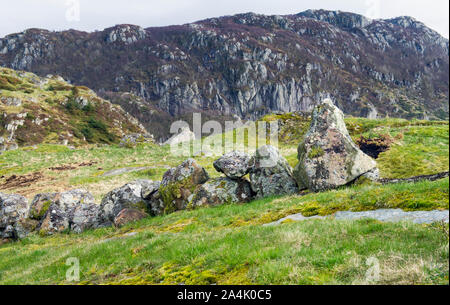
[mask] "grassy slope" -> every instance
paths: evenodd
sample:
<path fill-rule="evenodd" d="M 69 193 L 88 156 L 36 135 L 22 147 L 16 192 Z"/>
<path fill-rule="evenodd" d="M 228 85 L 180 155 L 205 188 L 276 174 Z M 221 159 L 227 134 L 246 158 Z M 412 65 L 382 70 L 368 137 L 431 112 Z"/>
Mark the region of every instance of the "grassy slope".
<path fill-rule="evenodd" d="M 289 214 L 301 212 L 307 215 L 327 215 L 339 210 L 367 210 L 379 208 L 402 208 L 408 210 L 448 209 L 449 181 L 445 179 L 441 181 L 382 186 L 368 185 L 348 187 L 326 193 L 258 200 L 246 205 L 234 205 L 180 212 L 166 216 L 147 219 L 120 229 L 108 228 L 76 235 L 58 235 L 47 238 L 32 236 L 17 243 L 0 246 L 0 283 L 65 283 L 66 258 L 79 257 L 81 266 L 82 281 L 86 283 L 110 283 L 143 284 L 149 283 L 226 284 L 252 283 L 257 284 L 338 284 L 365 283 L 366 259 L 373 256 L 380 260 L 382 284 L 403 283 L 415 284 L 448 283 L 448 226 L 424 226 L 409 224 L 387 224 L 370 221 L 343 222 L 329 221 L 310 221 L 303 223 L 287 223 L 277 227 L 263 227 L 262 224 L 277 220 Z M 42 171 L 46 179 L 28 188 L 8 190 L 25 194 L 55 188 L 84 187 L 94 192 L 98 199 L 109 190 L 137 178 L 160 179 L 165 170 L 162 165 L 175 166 L 186 157 L 171 156 L 168 148 L 146 145 L 131 150 L 115 147 L 89 147 L 72 151 L 56 146 L 39 146 L 37 150 L 23 149 L 0 155 L 0 174 L 7 176 Z M 376 121 L 349 118 L 346 122 L 353 137 L 375 133 L 404 134 L 390 150 L 381 155 L 379 164 L 385 177 L 403 177 L 448 170 L 449 125 L 442 123 L 410 122 L 400 120 Z M 120 167 L 143 166 L 155 166 L 155 169 L 107 178 L 99 176 L 105 171 L 116 168 Z M 296 161 L 296 145 L 300 132 L 281 144 L 281 151 L 293 166 Z M 56 164 L 76 163 L 96 160 L 94 166 L 56 173 L 47 168 Z M 212 168 L 213 157 L 198 157 L 199 162 L 207 167 L 210 174 L 219 176 Z M 124 234 L 133 231 L 139 234 L 125 238 Z M 122 238 L 104 242 L 105 238 Z"/>
<path fill-rule="evenodd" d="M 17 129 L 14 137 L 19 145 L 23 146 L 44 143 L 62 143 L 66 138 L 70 144 L 79 145 L 90 143 L 117 143 L 123 135 L 135 132 L 143 132 L 137 121 L 127 116 L 123 109 L 100 98 L 88 88 L 83 86 L 72 86 L 58 77 L 54 76 L 50 78 L 41 78 L 32 73 L 7 69 L 0 66 L 0 111 L 2 115 L 0 119 L 0 136 L 9 137 L 10 133 L 5 127 L 12 122 L 17 114 L 26 113 L 24 124 Z M 21 106 L 8 106 L 5 101 L 9 98 L 16 98 L 22 101 Z M 75 101 L 82 97 L 88 102 L 84 107 Z M 36 124 L 36 119 L 40 119 L 42 121 Z"/>

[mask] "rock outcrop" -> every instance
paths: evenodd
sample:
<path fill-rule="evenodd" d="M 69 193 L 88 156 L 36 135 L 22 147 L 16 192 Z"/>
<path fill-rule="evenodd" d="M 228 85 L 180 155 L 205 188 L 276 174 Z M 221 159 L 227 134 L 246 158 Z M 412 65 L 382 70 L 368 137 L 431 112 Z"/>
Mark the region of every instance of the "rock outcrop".
<path fill-rule="evenodd" d="M 203 184 L 209 180 L 209 175 L 204 168 L 197 163 L 194 159 L 188 159 L 177 167 L 169 170 L 164 174 L 158 194 L 161 198 L 159 203 L 163 205 L 163 208 L 151 208 L 156 211 L 158 210 L 164 213 L 170 213 L 178 210 L 182 210 L 186 209 L 189 203 L 193 198 L 194 191 L 199 185 Z"/>
<path fill-rule="evenodd" d="M 301 189 L 309 189 L 315 191 L 319 191 L 336 188 L 349 183 L 361 176 L 376 168 L 376 162 L 360 150 L 355 144 L 348 133 L 344 120 L 344 113 L 336 107 L 330 99 L 325 99 L 314 109 L 310 128 L 298 148 L 298 158 L 299 162 L 295 169 L 294 174 L 298 184 Z"/>
<path fill-rule="evenodd" d="M 277 195 L 281 195 L 294 194 L 298 192 L 297 184 L 292 174 L 292 169 L 286 160 L 274 146 L 267 145 L 266 146 L 260 147 L 250 161 L 251 168 L 250 173 L 250 181 L 252 189 L 256 194 L 256 197 L 260 198 Z"/>
<path fill-rule="evenodd" d="M 250 167 L 249 163 L 251 158 L 248 154 L 238 151 L 233 151 L 224 155 L 213 163 L 214 168 L 219 172 L 225 174 L 228 178 L 233 179 L 239 179 L 247 175 L 250 171 Z"/>
<path fill-rule="evenodd" d="M 193 208 L 205 206 L 217 206 L 227 204 L 249 202 L 253 197 L 253 193 L 250 184 L 247 180 L 243 179 L 218 178 L 212 179 L 200 186 L 195 193 L 192 201 L 190 204 Z"/>

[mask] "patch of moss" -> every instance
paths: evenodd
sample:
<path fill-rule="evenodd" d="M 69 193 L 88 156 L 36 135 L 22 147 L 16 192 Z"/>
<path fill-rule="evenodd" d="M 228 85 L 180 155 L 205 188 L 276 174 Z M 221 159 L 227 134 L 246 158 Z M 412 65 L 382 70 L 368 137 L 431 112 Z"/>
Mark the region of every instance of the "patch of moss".
<path fill-rule="evenodd" d="M 320 147 L 316 146 L 312 148 L 311 149 L 308 154 L 308 158 L 313 159 L 319 158 L 320 157 L 324 155 L 325 153 L 323 149 Z"/>

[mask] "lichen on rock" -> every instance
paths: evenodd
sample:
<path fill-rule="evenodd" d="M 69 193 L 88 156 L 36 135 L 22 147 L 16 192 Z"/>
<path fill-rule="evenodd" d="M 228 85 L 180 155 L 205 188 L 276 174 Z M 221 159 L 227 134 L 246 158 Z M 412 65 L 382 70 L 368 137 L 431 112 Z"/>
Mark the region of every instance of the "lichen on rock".
<path fill-rule="evenodd" d="M 336 188 L 349 183 L 368 172 L 376 168 L 376 162 L 360 150 L 355 144 L 348 133 L 344 120 L 344 113 L 336 107 L 330 99 L 325 99 L 315 107 L 313 114 L 311 125 L 309 130 L 305 136 L 303 141 L 298 148 L 298 158 L 299 162 L 294 171 L 294 175 L 300 188 L 303 189 L 310 189 L 314 191 L 319 191 Z"/>

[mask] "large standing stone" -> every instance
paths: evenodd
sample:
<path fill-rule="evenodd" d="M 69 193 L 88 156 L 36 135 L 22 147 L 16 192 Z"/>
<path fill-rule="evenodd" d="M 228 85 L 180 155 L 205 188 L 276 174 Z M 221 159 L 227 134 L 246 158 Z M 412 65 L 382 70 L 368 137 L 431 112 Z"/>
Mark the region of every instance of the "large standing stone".
<path fill-rule="evenodd" d="M 51 235 L 55 233 L 66 231 L 71 229 L 76 211 L 80 209 L 95 209 L 96 205 L 94 201 L 94 197 L 88 191 L 81 189 L 73 190 L 56 194 L 48 208 L 43 219 L 38 232 L 42 235 Z M 98 222 L 96 218 L 93 223 L 94 224 L 83 223 L 83 227 L 95 228 L 95 224 Z M 77 221 L 77 228 L 81 227 L 80 223 Z M 92 219 L 83 218 L 87 221 L 92 221 Z"/>
<path fill-rule="evenodd" d="M 340 186 L 348 184 L 362 175 L 372 170 L 376 167 L 376 162 L 360 150 L 353 142 L 347 130 L 344 120 L 344 114 L 333 103 L 330 99 L 326 99 L 314 108 L 311 125 L 303 141 L 298 148 L 298 156 L 299 162 L 295 169 L 294 174 L 300 188 L 315 191 L 319 191 L 336 188 Z"/>
<path fill-rule="evenodd" d="M 243 177 L 249 173 L 250 169 L 249 162 L 251 158 L 248 154 L 238 151 L 233 151 L 224 155 L 213 163 L 214 167 L 218 172 L 223 173 L 228 177 L 232 179 L 239 179 Z"/>
<path fill-rule="evenodd" d="M 250 184 L 247 180 L 243 179 L 235 180 L 237 179 L 223 178 L 217 178 L 210 180 L 198 188 L 195 193 L 191 204 L 192 207 L 207 206 L 217 206 L 225 204 L 248 202 L 252 199 L 253 195 Z"/>
<path fill-rule="evenodd" d="M 162 213 L 170 213 L 179 210 L 183 210 L 187 208 L 188 204 L 192 199 L 193 194 L 198 185 L 202 184 L 209 180 L 209 176 L 205 169 L 201 166 L 193 159 L 188 159 L 177 167 L 169 170 L 164 174 L 158 194 L 161 198 L 159 202 L 163 206 L 153 210 L 156 210 L 162 211 Z"/>
<path fill-rule="evenodd" d="M 27 215 L 28 203 L 25 197 L 18 195 L 12 195 L 0 193 L 0 240 L 5 239 L 15 239 L 20 238 L 22 234 L 17 230 L 17 226 L 21 220 L 25 219 Z"/>
<path fill-rule="evenodd" d="M 142 193 L 143 189 L 150 187 L 154 182 L 150 180 L 139 180 L 127 184 L 108 193 L 103 199 L 101 203 L 102 217 L 104 224 L 113 224 L 115 219 L 123 209 L 134 209 L 139 210 L 145 213 L 148 212 L 148 201 L 142 197 Z"/>
<path fill-rule="evenodd" d="M 260 148 L 256 151 L 250 162 L 251 167 L 250 174 L 250 181 L 252 189 L 256 194 L 257 198 L 261 198 L 276 195 L 281 195 L 294 194 L 298 192 L 297 184 L 292 175 L 292 169 L 284 157 L 282 157 L 278 150 L 272 146 L 268 145 Z"/>

